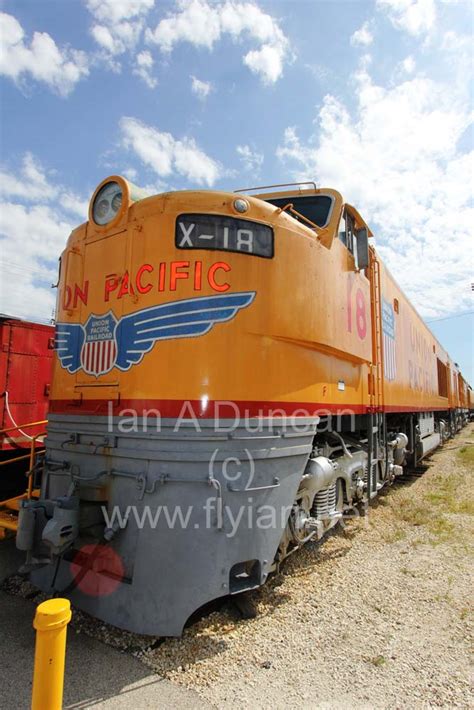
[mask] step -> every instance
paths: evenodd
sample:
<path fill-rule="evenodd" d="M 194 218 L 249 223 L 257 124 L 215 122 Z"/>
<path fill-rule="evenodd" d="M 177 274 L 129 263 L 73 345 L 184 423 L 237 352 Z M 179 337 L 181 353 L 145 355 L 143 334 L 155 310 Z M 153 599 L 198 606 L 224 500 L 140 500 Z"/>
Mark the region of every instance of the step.
<path fill-rule="evenodd" d="M 17 531 L 18 523 L 18 517 L 10 512 L 4 511 L 0 511 L 0 529 L 7 530 L 15 532 Z"/>
<path fill-rule="evenodd" d="M 19 511 L 20 501 L 27 499 L 27 492 L 21 495 L 4 501 L 0 501 L 0 510 L 3 508 L 14 511 Z M 40 491 L 37 489 L 32 491 L 31 498 L 35 499 L 39 498 Z"/>

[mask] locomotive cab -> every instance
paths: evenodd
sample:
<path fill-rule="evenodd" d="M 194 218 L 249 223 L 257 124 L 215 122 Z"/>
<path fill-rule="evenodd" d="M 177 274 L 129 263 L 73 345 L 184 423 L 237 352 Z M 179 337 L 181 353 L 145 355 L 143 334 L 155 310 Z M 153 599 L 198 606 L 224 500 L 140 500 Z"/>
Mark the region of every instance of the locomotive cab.
<path fill-rule="evenodd" d="M 308 183 L 296 183 L 297 186 L 306 185 L 312 185 L 313 189 L 303 189 L 299 187 L 298 191 L 271 194 L 265 193 L 256 195 L 261 199 L 287 212 L 295 219 L 315 230 L 319 236 L 332 220 L 334 232 L 353 256 L 355 270 L 366 269 L 369 265 L 369 245 L 368 240 L 373 234 L 357 210 L 349 204 L 344 205 L 342 210 L 339 209 L 339 226 L 337 227 L 333 219 L 333 210 L 341 207 L 336 202 L 334 195 L 326 194 L 317 188 L 314 182 Z M 330 247 L 332 242 L 326 239 L 322 242 Z M 274 187 L 290 187 L 290 185 L 277 185 Z M 266 188 L 254 188 L 258 190 Z"/>

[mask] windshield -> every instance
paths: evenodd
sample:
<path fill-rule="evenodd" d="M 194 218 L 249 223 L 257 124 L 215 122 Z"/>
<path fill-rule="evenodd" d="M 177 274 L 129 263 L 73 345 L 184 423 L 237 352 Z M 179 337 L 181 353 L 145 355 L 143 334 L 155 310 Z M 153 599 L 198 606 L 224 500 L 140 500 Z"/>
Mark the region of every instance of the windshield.
<path fill-rule="evenodd" d="M 324 227 L 328 221 L 332 203 L 332 198 L 327 195 L 311 195 L 307 196 L 290 196 L 282 198 L 266 199 L 265 201 L 278 207 L 282 208 L 288 204 L 292 204 L 295 210 L 320 227 Z M 302 221 L 294 214 L 289 212 L 290 215 L 299 221 Z"/>

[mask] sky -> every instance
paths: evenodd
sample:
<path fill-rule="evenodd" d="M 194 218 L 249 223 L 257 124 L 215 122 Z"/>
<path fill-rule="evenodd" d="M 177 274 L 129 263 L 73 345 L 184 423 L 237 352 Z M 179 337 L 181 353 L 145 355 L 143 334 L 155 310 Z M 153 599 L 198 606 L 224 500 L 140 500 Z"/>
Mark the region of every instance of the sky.
<path fill-rule="evenodd" d="M 1 120 L 0 151 L 0 312 L 46 322 L 53 316 L 57 260 L 71 229 L 87 219 L 88 202 L 97 184 L 109 174 L 121 174 L 152 193 L 175 189 L 212 189 L 227 190 L 306 179 L 337 190 L 362 213 L 375 235 L 376 247 L 396 279 L 473 385 L 473 196 L 472 67 L 473 9 L 468 0 L 290 0 L 275 2 L 188 0 L 0 0 L 0 76 Z"/>

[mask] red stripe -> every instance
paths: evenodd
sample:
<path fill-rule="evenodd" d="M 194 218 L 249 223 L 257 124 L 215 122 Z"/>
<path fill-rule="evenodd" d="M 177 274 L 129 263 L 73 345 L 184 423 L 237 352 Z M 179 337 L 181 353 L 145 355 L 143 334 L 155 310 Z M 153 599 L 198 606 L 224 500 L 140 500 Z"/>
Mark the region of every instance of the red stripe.
<path fill-rule="evenodd" d="M 453 409 L 452 407 L 444 406 L 428 406 L 418 407 L 411 405 L 406 406 L 398 405 L 386 405 L 381 409 L 387 413 L 408 413 L 412 412 L 417 413 L 423 412 L 442 411 L 446 411 L 449 409 Z"/>
<path fill-rule="evenodd" d="M 138 416 L 142 416 L 144 411 L 154 409 L 159 411 L 162 417 L 172 417 L 192 418 L 192 416 L 206 418 L 213 418 L 218 414 L 221 419 L 237 416 L 268 416 L 323 416 L 329 413 L 342 415 L 359 414 L 367 413 L 368 409 L 367 405 L 345 405 L 329 403 L 263 401 L 233 401 L 231 406 L 227 404 L 228 400 L 209 400 L 204 407 L 200 400 L 127 399 L 116 400 L 98 399 L 68 400 L 60 399 L 51 399 L 49 411 L 53 413 L 109 414 L 109 401 L 113 409 L 113 414 L 117 415 L 125 409 L 132 409 Z"/>
<path fill-rule="evenodd" d="M 232 418 L 237 414 L 241 417 L 270 416 L 323 416 L 329 413 L 333 415 L 367 414 L 371 408 L 367 405 L 344 405 L 329 403 L 263 401 L 238 401 L 232 402 L 236 409 L 226 404 L 227 400 L 217 401 L 208 401 L 205 409 L 200 400 L 124 399 L 119 401 L 103 399 L 78 400 L 52 399 L 48 410 L 52 413 L 86 414 L 103 415 L 112 414 L 116 416 L 126 409 L 131 409 L 139 416 L 143 416 L 145 410 L 157 409 L 162 417 L 173 417 L 192 418 L 193 413 L 198 418 L 215 418 L 218 413 L 221 419 Z M 386 405 L 378 410 L 388 413 L 400 413 L 442 411 L 451 409 L 447 406 L 418 406 Z M 109 413 L 109 402 L 113 409 Z M 219 403 L 220 407 L 215 406 Z"/>

